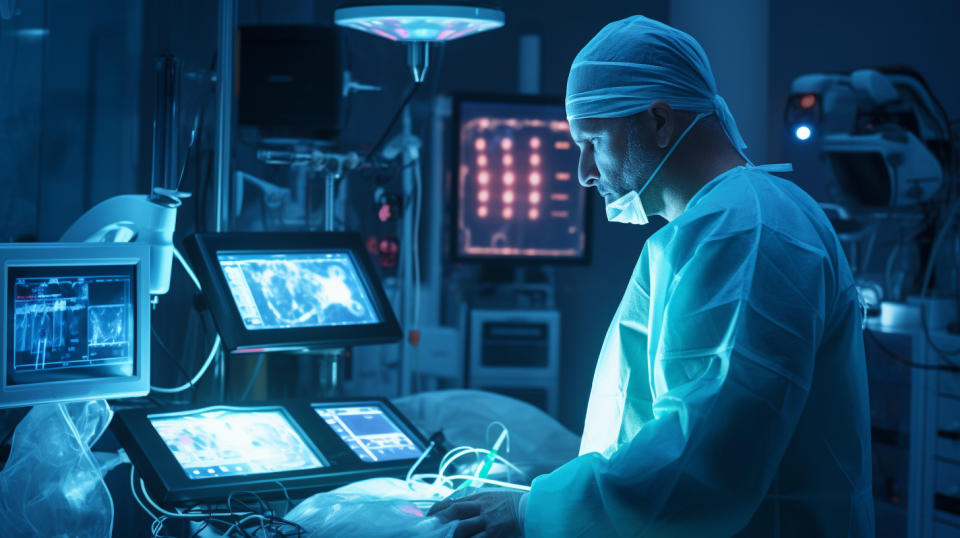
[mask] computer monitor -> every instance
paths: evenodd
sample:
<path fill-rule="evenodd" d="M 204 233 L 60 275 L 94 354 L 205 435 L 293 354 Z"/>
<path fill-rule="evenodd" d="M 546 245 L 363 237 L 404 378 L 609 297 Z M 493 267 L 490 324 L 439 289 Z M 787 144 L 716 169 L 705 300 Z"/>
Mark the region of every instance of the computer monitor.
<path fill-rule="evenodd" d="M 111 427 L 155 501 L 172 504 L 206 502 L 222 503 L 234 492 L 253 492 L 264 498 L 301 497 L 373 477 L 404 477 L 409 469 L 426 450 L 429 442 L 388 400 L 380 398 L 313 402 L 299 401 L 156 410 L 130 409 L 118 411 Z M 439 447 L 426 455 L 419 468 L 424 472 L 435 472 L 443 455 Z"/>
<path fill-rule="evenodd" d="M 404 431 L 378 403 L 373 402 L 365 405 L 342 406 L 337 404 L 314 404 L 313 408 L 317 413 L 363 462 L 381 462 L 417 458 L 423 453 L 423 449 L 415 444 L 410 435 Z"/>
<path fill-rule="evenodd" d="M 456 181 L 453 223 L 455 223 L 453 253 L 457 261 L 499 262 L 586 263 L 590 260 L 588 238 L 589 206 L 585 190 L 579 185 L 577 173 L 579 154 L 570 137 L 562 100 L 527 96 L 498 96 L 465 94 L 456 96 L 454 103 L 454 144 Z"/>
<path fill-rule="evenodd" d="M 397 321 L 358 234 L 341 232 L 318 233 L 284 232 L 280 233 L 245 233 L 199 234 L 188 237 L 185 242 L 187 255 L 201 283 L 204 295 L 227 351 L 237 353 L 276 351 L 294 351 L 386 342 L 400 339 L 401 332 Z"/>
<path fill-rule="evenodd" d="M 293 423 L 282 407 L 241 408 L 221 406 L 206 409 L 148 415 L 148 419 L 173 455 L 189 480 L 203 480 L 226 476 L 250 476 L 307 469 L 318 469 L 326 466 L 322 456 L 309 442 Z"/>
<path fill-rule="evenodd" d="M 1 305 L 3 362 L 0 371 L 0 408 L 36 405 L 41 403 L 143 396 L 149 392 L 149 246 L 131 243 L 34 243 L 0 245 L 3 299 Z"/>

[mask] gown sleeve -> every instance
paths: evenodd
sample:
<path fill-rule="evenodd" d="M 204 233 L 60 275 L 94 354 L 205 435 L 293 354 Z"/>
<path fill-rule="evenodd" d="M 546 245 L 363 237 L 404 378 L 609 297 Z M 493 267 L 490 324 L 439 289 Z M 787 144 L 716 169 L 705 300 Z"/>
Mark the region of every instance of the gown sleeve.
<path fill-rule="evenodd" d="M 629 354 L 643 353 L 650 364 L 650 382 L 645 388 L 652 393 L 652 417 L 607 457 L 595 452 L 583 454 L 552 473 L 534 479 L 525 510 L 525 533 L 529 536 L 587 535 L 672 536 L 731 536 L 744 527 L 766 495 L 804 408 L 813 375 L 814 360 L 825 325 L 830 270 L 825 253 L 760 226 L 731 232 L 709 223 L 703 226 L 692 225 L 651 250 L 649 340 L 647 350 L 625 347 L 619 351 L 625 364 L 639 360 Z M 630 384 L 631 390 L 640 390 L 642 384 Z"/>

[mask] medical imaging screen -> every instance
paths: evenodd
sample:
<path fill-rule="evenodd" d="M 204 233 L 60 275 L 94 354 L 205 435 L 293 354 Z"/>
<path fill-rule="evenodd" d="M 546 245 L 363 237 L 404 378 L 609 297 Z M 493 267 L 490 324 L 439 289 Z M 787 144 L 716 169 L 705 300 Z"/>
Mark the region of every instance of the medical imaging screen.
<path fill-rule="evenodd" d="M 379 462 L 418 458 L 423 452 L 397 425 L 391 417 L 385 413 L 381 407 L 374 405 L 339 407 L 325 407 L 314 404 L 314 408 L 319 415 L 363 462 Z"/>
<path fill-rule="evenodd" d="M 350 252 L 345 250 L 314 253 L 239 253 L 217 252 L 218 259 L 236 306 L 247 330 L 261 330 L 378 324 L 382 322 L 363 280 L 358 265 Z"/>
<path fill-rule="evenodd" d="M 281 408 L 261 408 L 256 410 L 219 407 L 187 412 L 148 416 L 149 420 L 186 474 L 191 479 L 198 479 L 302 470 L 325 467 L 324 463 L 310 447 Z"/>
<path fill-rule="evenodd" d="M 579 152 L 572 142 L 562 104 L 512 103 L 463 100 L 459 104 L 458 146 L 459 157 L 456 204 L 457 210 L 457 257 L 462 258 L 498 258 L 502 259 L 537 258 L 578 260 L 586 258 L 586 190 L 579 186 L 577 175 Z"/>
<path fill-rule="evenodd" d="M 14 385 L 132 376 L 135 372 L 135 281 L 135 266 L 45 266 L 41 267 L 11 267 L 8 271 L 7 291 L 8 317 L 7 384 Z"/>

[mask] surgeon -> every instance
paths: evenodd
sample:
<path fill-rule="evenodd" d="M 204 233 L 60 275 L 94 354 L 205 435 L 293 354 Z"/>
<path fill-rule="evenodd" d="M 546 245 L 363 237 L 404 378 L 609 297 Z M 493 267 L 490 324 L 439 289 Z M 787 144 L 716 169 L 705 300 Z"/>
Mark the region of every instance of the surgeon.
<path fill-rule="evenodd" d="M 640 15 L 609 24 L 577 55 L 568 78 L 566 106 L 572 137 L 580 148 L 579 177 L 584 187 L 595 187 L 605 200 L 608 220 L 645 226 L 650 215 L 661 215 L 668 223 L 647 240 L 603 343 L 592 386 L 579 457 L 533 482 L 529 493 L 489 492 L 437 504 L 431 512 L 442 519 L 459 519 L 456 536 L 482 536 L 799 537 L 865 537 L 874 536 L 868 398 L 858 293 L 834 230 L 817 204 L 797 186 L 770 173 L 784 168 L 754 166 L 744 153 L 746 146 L 716 85 L 705 52 L 691 36 Z"/>

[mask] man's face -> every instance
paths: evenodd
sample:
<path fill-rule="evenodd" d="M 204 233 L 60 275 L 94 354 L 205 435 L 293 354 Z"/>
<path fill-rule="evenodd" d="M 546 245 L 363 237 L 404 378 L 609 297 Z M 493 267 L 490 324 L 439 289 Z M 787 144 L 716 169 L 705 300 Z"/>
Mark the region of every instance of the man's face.
<path fill-rule="evenodd" d="M 646 114 L 626 118 L 574 119 L 569 121 L 571 136 L 580 149 L 578 173 L 581 185 L 588 188 L 595 186 L 607 205 L 633 190 L 639 190 L 658 163 L 662 152 L 653 142 L 653 135 L 644 137 Z M 649 198 L 646 190 L 642 198 Z"/>

